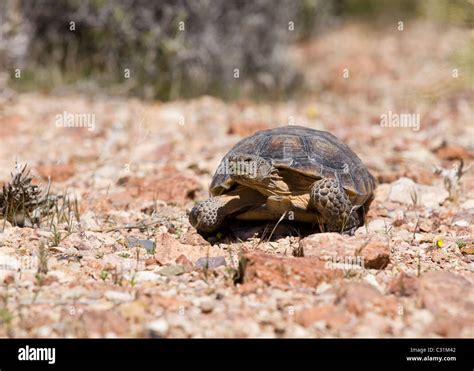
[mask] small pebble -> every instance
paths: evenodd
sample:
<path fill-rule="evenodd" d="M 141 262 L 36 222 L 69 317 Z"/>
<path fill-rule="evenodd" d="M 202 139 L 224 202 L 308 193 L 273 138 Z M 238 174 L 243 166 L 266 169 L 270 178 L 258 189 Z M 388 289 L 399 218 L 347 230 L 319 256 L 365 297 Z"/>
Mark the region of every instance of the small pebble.
<path fill-rule="evenodd" d="M 214 307 L 213 302 L 209 300 L 208 300 L 201 302 L 200 308 L 203 313 L 210 313 L 213 311 Z"/>
<path fill-rule="evenodd" d="M 220 266 L 226 266 L 226 262 L 225 257 L 221 256 L 217 257 L 202 257 L 197 260 L 195 264 L 197 268 L 208 269 L 214 269 Z"/>
<path fill-rule="evenodd" d="M 185 268 L 181 265 L 172 265 L 161 268 L 158 272 L 158 273 L 164 276 L 173 276 L 180 275 L 184 273 L 185 273 Z"/>
<path fill-rule="evenodd" d="M 128 237 L 127 240 L 127 245 L 130 249 L 131 248 L 138 246 L 144 248 L 149 254 L 153 254 L 156 249 L 156 245 L 154 241 L 148 240 L 143 240 L 137 239 L 133 237 Z"/>
<path fill-rule="evenodd" d="M 166 336 L 169 330 L 169 325 L 167 321 L 163 319 L 158 319 L 147 324 L 146 327 L 147 331 L 148 331 L 150 336 L 154 338 L 160 338 Z"/>

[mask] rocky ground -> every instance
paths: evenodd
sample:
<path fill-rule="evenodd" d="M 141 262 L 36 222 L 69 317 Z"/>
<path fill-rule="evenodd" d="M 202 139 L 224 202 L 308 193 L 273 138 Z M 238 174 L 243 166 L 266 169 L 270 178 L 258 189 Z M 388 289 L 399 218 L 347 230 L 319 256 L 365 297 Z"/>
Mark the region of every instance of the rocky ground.
<path fill-rule="evenodd" d="M 38 226 L 20 228 L 0 218 L 0 337 L 442 337 L 474 337 L 474 250 L 473 241 L 474 197 L 474 168 L 468 168 L 474 157 L 473 92 L 462 83 L 463 70 L 452 59 L 470 37 L 467 31 L 421 23 L 406 24 L 405 31 L 350 25 L 299 46 L 294 53 L 295 61 L 305 67 L 307 81 L 319 92 L 278 103 L 245 101 L 227 103 L 211 97 L 165 103 L 96 96 L 65 94 L 17 93 L 0 104 L 0 184 L 8 182 L 16 161 L 28 164 L 43 187 L 51 176 L 51 193 L 79 201 L 65 202 Z M 281 224 L 272 232 L 275 223 L 245 225 L 234 223 L 225 231 L 205 240 L 188 224 L 187 215 L 194 203 L 207 197 L 208 185 L 221 158 L 239 139 L 258 130 L 291 124 L 331 131 L 355 151 L 379 181 L 366 225 L 350 236 L 331 233 L 309 234 L 296 225 Z M 380 116 L 390 111 L 419 113 L 420 129 L 381 127 Z M 64 112 L 95 114 L 94 128 L 57 127 L 55 116 Z M 450 186 L 448 172 L 458 165 L 463 159 L 465 174 Z M 443 174 L 433 174 L 433 166 L 446 170 Z M 460 68 L 458 79 L 452 77 L 453 68 Z"/>

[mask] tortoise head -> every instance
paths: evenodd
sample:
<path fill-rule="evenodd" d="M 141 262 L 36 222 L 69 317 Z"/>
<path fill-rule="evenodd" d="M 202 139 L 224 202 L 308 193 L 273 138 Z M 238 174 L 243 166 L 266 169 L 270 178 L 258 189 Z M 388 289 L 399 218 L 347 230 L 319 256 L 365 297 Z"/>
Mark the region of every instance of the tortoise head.
<path fill-rule="evenodd" d="M 261 183 L 272 176 L 275 170 L 271 163 L 263 158 L 256 155 L 246 154 L 237 154 L 230 157 L 229 160 L 228 169 L 230 177 L 237 182 L 246 185 L 252 185 L 257 183 Z"/>

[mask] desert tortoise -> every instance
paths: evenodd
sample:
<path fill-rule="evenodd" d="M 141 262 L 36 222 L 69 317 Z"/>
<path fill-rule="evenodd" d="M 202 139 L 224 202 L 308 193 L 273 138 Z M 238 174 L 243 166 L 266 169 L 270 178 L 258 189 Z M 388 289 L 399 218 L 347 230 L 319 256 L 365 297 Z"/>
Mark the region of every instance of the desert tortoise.
<path fill-rule="evenodd" d="M 373 197 L 376 181 L 356 154 L 347 146 L 330 133 L 299 126 L 287 126 L 258 132 L 238 142 L 223 158 L 213 178 L 210 188 L 210 198 L 195 205 L 189 215 L 190 223 L 201 233 L 212 233 L 219 229 L 228 217 L 244 220 L 278 220 L 282 218 L 318 225 L 321 231 L 351 232 L 364 223 L 366 214 Z"/>

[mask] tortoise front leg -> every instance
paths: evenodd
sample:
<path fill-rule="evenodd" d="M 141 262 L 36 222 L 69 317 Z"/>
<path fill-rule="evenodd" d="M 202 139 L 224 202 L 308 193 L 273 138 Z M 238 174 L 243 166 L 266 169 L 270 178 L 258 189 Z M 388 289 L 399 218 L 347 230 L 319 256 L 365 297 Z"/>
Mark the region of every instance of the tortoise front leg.
<path fill-rule="evenodd" d="M 261 194 L 257 191 L 243 186 L 238 186 L 236 189 L 226 194 L 210 198 L 195 205 L 190 212 L 189 219 L 191 225 L 200 233 L 208 234 L 217 231 L 222 225 L 226 216 L 240 212 L 252 207 L 265 204 L 266 197 Z"/>
<path fill-rule="evenodd" d="M 344 190 L 336 180 L 324 178 L 313 183 L 310 194 L 310 207 L 318 211 L 322 218 L 321 222 L 326 226 L 327 231 L 341 232 L 354 230 L 361 224 L 361 220 L 352 203 Z"/>
<path fill-rule="evenodd" d="M 212 197 L 195 205 L 192 209 L 189 216 L 190 224 L 200 233 L 209 233 L 213 232 L 219 228 L 224 220 L 225 216 L 225 205 L 228 200 L 224 197 Z"/>

